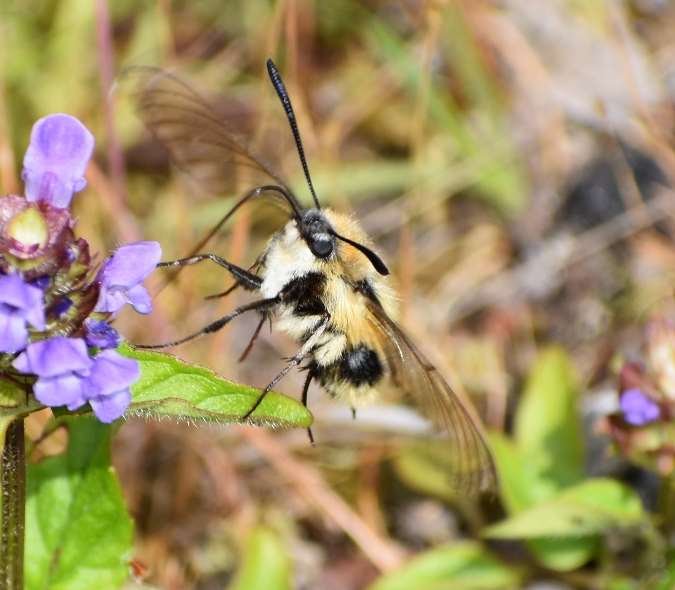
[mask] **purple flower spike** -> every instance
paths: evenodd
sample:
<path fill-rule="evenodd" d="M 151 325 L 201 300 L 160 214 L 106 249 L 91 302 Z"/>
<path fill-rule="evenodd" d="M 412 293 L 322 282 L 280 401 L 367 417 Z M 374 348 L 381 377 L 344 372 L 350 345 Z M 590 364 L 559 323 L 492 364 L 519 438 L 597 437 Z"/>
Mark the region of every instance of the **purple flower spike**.
<path fill-rule="evenodd" d="M 43 294 L 42 290 L 25 282 L 18 273 L 0 276 L 0 352 L 17 352 L 25 348 L 28 342 L 28 324 L 39 330 L 43 330 L 45 326 L 45 320 L 43 306 Z"/>
<path fill-rule="evenodd" d="M 104 321 L 90 319 L 85 320 L 85 328 L 86 330 L 85 339 L 88 345 L 102 349 L 115 348 L 119 345 L 121 338 L 119 334 L 111 325 Z"/>
<path fill-rule="evenodd" d="M 105 350 L 95 357 L 94 362 L 88 382 L 89 396 L 89 402 L 97 418 L 102 422 L 109 423 L 122 416 L 132 400 L 129 387 L 140 378 L 140 369 L 137 361 L 123 357 L 114 350 Z"/>
<path fill-rule="evenodd" d="M 622 393 L 620 401 L 620 405 L 626 422 L 635 426 L 641 426 L 657 420 L 660 416 L 660 410 L 658 405 L 638 388 L 631 388 Z"/>
<path fill-rule="evenodd" d="M 99 275 L 101 290 L 95 311 L 115 313 L 126 303 L 131 304 L 138 313 L 147 314 L 151 312 L 152 308 L 150 296 L 142 282 L 155 268 L 161 257 L 161 248 L 158 242 L 150 241 L 142 241 L 120 247 L 116 250 L 111 258 L 106 261 Z"/>
<path fill-rule="evenodd" d="M 83 189 L 86 185 L 84 173 L 94 147 L 94 137 L 84 125 L 75 118 L 66 114 L 54 114 L 44 117 L 35 123 L 32 130 L 30 143 L 24 158 L 23 178 L 25 183 L 25 194 L 28 201 L 45 201 L 58 208 L 68 207 L 74 193 Z"/>
<path fill-rule="evenodd" d="M 86 403 L 86 379 L 93 364 L 93 360 L 89 358 L 86 343 L 81 339 L 61 337 L 56 337 L 49 339 L 32 343 L 13 361 L 13 366 L 23 373 L 35 374 L 38 378 L 34 388 L 35 397 L 44 405 L 53 406 L 67 405 L 70 410 L 77 409 Z"/>

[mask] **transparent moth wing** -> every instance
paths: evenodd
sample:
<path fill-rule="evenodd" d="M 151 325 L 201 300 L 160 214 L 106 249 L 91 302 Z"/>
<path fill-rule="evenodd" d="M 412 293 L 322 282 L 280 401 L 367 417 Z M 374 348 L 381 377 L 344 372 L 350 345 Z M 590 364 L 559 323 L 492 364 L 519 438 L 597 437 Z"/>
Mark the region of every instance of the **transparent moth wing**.
<path fill-rule="evenodd" d="M 450 484 L 458 490 L 470 493 L 494 489 L 497 480 L 494 463 L 480 424 L 466 404 L 452 389 L 435 367 L 431 364 L 402 330 L 377 303 L 368 302 L 368 320 L 377 334 L 391 383 L 403 397 L 409 399 L 434 426 L 436 431 L 448 445 L 447 460 L 450 466 Z"/>
<path fill-rule="evenodd" d="M 273 184 L 286 187 L 285 182 L 259 157 L 250 152 L 242 135 L 237 130 L 236 122 L 217 112 L 215 108 L 186 82 L 173 74 L 158 68 L 146 67 L 132 67 L 125 72 L 125 77 L 132 80 L 137 113 L 153 136 L 167 148 L 174 163 L 179 169 L 192 177 L 211 194 L 220 194 L 242 188 L 236 184 L 245 181 L 246 188 L 258 185 Z"/>

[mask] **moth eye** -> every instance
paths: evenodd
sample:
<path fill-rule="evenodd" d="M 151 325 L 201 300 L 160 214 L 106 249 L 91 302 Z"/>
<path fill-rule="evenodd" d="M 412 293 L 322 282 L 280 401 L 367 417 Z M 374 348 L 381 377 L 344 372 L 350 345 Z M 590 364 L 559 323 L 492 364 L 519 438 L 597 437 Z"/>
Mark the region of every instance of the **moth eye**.
<path fill-rule="evenodd" d="M 320 258 L 326 258 L 332 253 L 333 249 L 333 245 L 332 240 L 328 239 L 316 239 L 312 240 L 310 248 L 314 255 Z"/>

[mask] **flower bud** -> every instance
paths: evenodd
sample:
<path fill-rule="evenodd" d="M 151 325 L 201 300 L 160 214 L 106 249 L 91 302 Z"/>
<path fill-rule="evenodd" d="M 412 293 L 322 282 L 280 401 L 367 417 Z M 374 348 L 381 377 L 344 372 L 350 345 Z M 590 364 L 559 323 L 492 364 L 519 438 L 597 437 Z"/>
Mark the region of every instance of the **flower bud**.
<path fill-rule="evenodd" d="M 46 221 L 36 206 L 29 206 L 12 218 L 7 225 L 6 231 L 7 237 L 15 242 L 15 250 L 24 252 L 28 255 L 45 246 L 48 238 L 48 229 Z"/>

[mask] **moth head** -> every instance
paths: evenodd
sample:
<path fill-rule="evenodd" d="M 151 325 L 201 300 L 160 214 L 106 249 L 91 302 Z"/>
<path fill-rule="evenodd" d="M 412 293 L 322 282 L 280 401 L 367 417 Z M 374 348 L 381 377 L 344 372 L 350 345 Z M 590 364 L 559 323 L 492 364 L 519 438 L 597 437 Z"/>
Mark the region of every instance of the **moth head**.
<path fill-rule="evenodd" d="M 316 209 L 308 209 L 302 216 L 299 223 L 299 229 L 300 233 L 306 242 L 310 250 L 315 257 L 326 260 L 332 256 L 335 251 L 336 241 L 336 235 L 330 223 L 320 211 Z"/>

